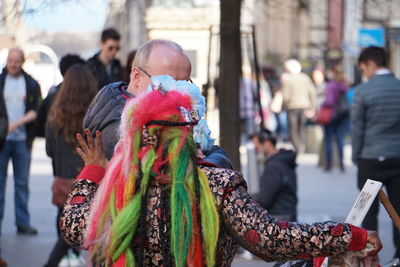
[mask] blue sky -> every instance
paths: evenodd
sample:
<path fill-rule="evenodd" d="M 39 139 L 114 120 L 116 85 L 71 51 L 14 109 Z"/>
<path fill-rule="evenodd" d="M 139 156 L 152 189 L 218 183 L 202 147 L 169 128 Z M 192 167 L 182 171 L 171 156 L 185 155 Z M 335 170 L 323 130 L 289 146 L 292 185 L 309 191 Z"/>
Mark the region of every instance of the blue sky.
<path fill-rule="evenodd" d="M 71 31 L 97 31 L 102 30 L 105 20 L 108 0 L 55 0 L 51 1 L 47 0 L 27 0 L 27 10 L 31 8 L 40 10 L 32 14 L 24 14 L 24 23 L 30 28 L 41 30 L 54 32 Z M 38 9 L 39 6 L 43 7 Z M 45 3 L 51 3 L 50 5 Z M 47 6 L 44 9 L 43 6 Z"/>

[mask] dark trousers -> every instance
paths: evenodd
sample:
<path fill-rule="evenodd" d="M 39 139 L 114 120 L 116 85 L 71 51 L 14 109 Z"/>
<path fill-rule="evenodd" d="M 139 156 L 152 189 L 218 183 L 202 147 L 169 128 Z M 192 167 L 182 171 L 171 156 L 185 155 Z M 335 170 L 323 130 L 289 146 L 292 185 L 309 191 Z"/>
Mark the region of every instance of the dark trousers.
<path fill-rule="evenodd" d="M 55 245 L 52 250 L 48 260 L 45 266 L 43 267 L 57 267 L 60 262 L 62 258 L 68 254 L 68 251 L 71 247 L 66 243 L 61 235 L 59 227 L 59 222 L 63 209 L 59 208 L 56 221 L 56 225 L 57 229 L 58 239 Z M 79 256 L 79 249 L 73 248 L 74 253 Z"/>
<path fill-rule="evenodd" d="M 304 113 L 304 109 L 290 109 L 292 110 L 288 110 L 288 122 L 289 134 L 289 138 L 294 147 L 297 153 L 298 152 L 304 152 L 305 132 L 305 123 L 306 119 Z"/>
<path fill-rule="evenodd" d="M 274 113 L 277 122 L 277 126 L 276 131 L 280 139 L 285 141 L 288 140 L 288 124 L 287 113 L 286 111 L 282 111 L 279 113 Z"/>
<path fill-rule="evenodd" d="M 338 148 L 338 152 L 339 160 L 340 167 L 343 167 L 343 157 L 344 137 L 346 129 L 346 120 L 344 119 L 336 119 L 324 126 L 324 139 L 326 158 L 327 167 L 329 168 L 332 167 L 332 163 L 333 145 L 335 139 Z"/>
<path fill-rule="evenodd" d="M 400 214 L 400 159 L 386 159 L 381 161 L 376 159 L 361 159 L 358 163 L 358 186 L 360 191 L 367 179 L 377 180 L 383 183 L 385 187 L 390 201 L 398 214 Z M 369 230 L 378 230 L 378 222 L 377 217 L 379 210 L 379 204 L 378 199 L 376 199 L 369 210 L 363 222 L 363 227 Z M 393 223 L 393 240 L 396 248 L 395 257 L 400 257 L 400 233 Z"/>

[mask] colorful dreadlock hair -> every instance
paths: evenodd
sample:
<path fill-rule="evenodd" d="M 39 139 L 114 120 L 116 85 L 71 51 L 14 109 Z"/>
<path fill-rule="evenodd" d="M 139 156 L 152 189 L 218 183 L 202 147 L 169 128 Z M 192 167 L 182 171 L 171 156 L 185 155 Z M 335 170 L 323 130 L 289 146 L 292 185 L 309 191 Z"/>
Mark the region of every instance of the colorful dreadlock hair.
<path fill-rule="evenodd" d="M 162 188 L 161 199 L 162 214 L 159 218 L 160 229 L 167 229 L 166 233 L 160 230 L 165 266 L 215 266 L 215 254 L 219 231 L 219 218 L 216 206 L 216 201 L 209 187 L 208 179 L 196 163 L 196 146 L 193 139 L 193 125 L 197 123 L 189 118 L 181 111 L 191 111 L 193 102 L 189 96 L 180 92 L 155 90 L 132 100 L 127 104 L 122 115 L 121 130 L 121 138 L 91 207 L 87 226 L 84 246 L 89 248 L 93 263 L 105 262 L 105 266 L 122 267 L 143 265 L 143 249 L 146 236 L 146 219 L 149 185 L 154 182 L 158 182 Z"/>

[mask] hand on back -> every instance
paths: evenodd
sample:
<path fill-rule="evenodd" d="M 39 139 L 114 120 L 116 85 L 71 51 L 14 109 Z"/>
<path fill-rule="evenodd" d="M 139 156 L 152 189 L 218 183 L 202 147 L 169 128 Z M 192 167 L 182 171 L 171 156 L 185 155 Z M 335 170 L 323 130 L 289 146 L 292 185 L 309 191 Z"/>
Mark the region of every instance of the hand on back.
<path fill-rule="evenodd" d="M 96 131 L 96 138 L 93 138 L 91 131 L 89 129 L 85 129 L 86 139 L 80 134 L 77 134 L 76 137 L 79 143 L 80 147 L 76 148 L 77 152 L 84 162 L 85 166 L 94 164 L 104 168 L 107 166 L 107 160 L 104 155 L 103 148 L 101 133 L 98 131 Z"/>

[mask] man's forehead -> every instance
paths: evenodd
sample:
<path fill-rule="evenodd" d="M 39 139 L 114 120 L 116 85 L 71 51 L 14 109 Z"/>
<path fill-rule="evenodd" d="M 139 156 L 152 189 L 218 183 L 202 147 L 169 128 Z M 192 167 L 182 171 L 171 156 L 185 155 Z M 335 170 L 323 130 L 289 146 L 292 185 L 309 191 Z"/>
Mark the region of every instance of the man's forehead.
<path fill-rule="evenodd" d="M 10 51 L 9 49 L 8 57 L 13 57 L 13 58 L 17 57 L 22 58 L 23 56 L 23 52 L 21 50 L 17 49 L 11 49 Z"/>
<path fill-rule="evenodd" d="M 169 47 L 164 45 L 160 45 L 152 48 L 149 55 L 149 60 L 158 60 L 158 61 L 162 60 L 163 63 L 168 63 L 168 61 L 182 61 L 187 59 L 187 56 L 181 52 L 171 47 Z"/>
<path fill-rule="evenodd" d="M 179 52 L 168 47 L 158 47 L 160 48 L 155 48 L 151 51 L 145 66 L 151 75 L 172 75 L 175 79 L 179 78 L 182 79 L 182 77 L 174 77 L 178 72 L 181 75 L 185 74 L 185 76 L 190 76 L 191 68 L 191 64 L 189 60 L 186 55 Z M 185 77 L 186 80 L 191 77 Z"/>

